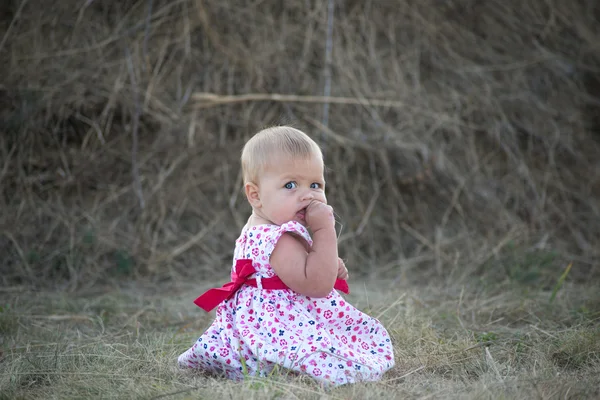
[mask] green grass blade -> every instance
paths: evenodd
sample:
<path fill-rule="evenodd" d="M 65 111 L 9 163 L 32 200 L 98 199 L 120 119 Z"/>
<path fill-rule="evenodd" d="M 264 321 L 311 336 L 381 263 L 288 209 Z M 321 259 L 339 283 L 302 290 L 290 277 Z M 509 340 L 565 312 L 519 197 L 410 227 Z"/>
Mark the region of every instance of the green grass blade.
<path fill-rule="evenodd" d="M 567 277 L 572 266 L 572 262 L 571 262 L 560 277 L 557 282 L 553 289 L 550 299 L 550 304 L 551 302 L 552 304 L 555 299 L 558 292 L 562 286 Z"/>

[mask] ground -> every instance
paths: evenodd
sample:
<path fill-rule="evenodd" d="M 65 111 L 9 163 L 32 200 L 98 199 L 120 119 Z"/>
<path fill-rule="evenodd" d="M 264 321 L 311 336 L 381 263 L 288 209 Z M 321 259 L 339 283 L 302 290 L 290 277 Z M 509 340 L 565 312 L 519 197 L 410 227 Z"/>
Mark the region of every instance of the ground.
<path fill-rule="evenodd" d="M 553 288 L 535 288 L 510 281 L 488 282 L 480 278 L 472 278 L 459 284 L 448 282 L 410 284 L 399 282 L 351 281 L 352 293 L 345 297 L 359 308 L 379 318 L 389 330 L 395 345 L 396 366 L 381 382 L 355 385 L 326 390 L 307 379 L 288 376 L 282 371 L 265 380 L 250 379 L 237 383 L 188 371 L 180 371 L 175 367 L 177 355 L 185 350 L 208 325 L 212 317 L 192 304 L 192 300 L 209 285 L 173 284 L 156 287 L 138 282 L 118 288 L 91 289 L 79 293 L 34 292 L 18 287 L 0 289 L 0 399 L 59 398 L 154 398 L 177 399 L 211 398 L 285 399 L 464 398 L 597 398 L 600 394 L 600 294 L 594 286 L 566 282 Z"/>

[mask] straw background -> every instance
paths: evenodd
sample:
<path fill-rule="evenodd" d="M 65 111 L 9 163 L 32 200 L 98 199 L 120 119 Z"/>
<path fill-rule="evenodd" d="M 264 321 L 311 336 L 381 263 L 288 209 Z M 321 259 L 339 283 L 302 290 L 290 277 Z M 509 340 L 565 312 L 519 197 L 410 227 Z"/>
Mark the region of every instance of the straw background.
<path fill-rule="evenodd" d="M 340 225 L 340 252 L 354 275 L 395 279 L 456 279 L 512 264 L 515 250 L 538 257 L 541 280 L 548 255 L 550 264 L 574 261 L 571 277 L 582 280 L 597 279 L 600 248 L 599 158 L 600 8 L 593 0 L 499 1 L 461 0 L 337 1 L 332 22 L 330 64 L 327 60 L 328 3 L 323 1 L 97 0 L 31 1 L 3 1 L 0 7 L 0 263 L 0 285 L 57 286 L 70 291 L 126 278 L 158 280 L 211 279 L 227 275 L 235 240 L 249 213 L 241 188 L 239 154 L 245 140 L 262 127 L 287 123 L 306 131 L 323 146 L 327 164 L 328 197 L 337 212 Z"/>

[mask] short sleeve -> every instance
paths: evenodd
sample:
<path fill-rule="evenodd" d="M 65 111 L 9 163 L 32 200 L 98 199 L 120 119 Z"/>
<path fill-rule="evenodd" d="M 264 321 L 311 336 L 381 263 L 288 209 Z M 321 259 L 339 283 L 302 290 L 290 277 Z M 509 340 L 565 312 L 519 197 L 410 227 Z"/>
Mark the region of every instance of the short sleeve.
<path fill-rule="evenodd" d="M 309 246 L 312 246 L 313 242 L 307 229 L 303 225 L 296 221 L 289 221 L 274 229 L 269 237 L 265 246 L 265 251 L 269 259 L 276 244 L 282 235 L 287 232 L 296 234 L 298 236 L 303 238 L 307 242 Z"/>

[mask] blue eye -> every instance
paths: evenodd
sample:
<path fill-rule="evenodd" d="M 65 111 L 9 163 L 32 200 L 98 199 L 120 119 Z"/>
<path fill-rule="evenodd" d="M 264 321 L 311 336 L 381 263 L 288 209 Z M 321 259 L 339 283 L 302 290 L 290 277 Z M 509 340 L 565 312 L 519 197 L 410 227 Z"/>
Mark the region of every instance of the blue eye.
<path fill-rule="evenodd" d="M 293 189 L 297 187 L 297 186 L 296 182 L 289 182 L 284 185 L 284 187 L 287 189 Z"/>
<path fill-rule="evenodd" d="M 321 184 L 319 183 L 312 183 L 310 186 L 311 189 L 317 189 L 321 188 Z"/>

